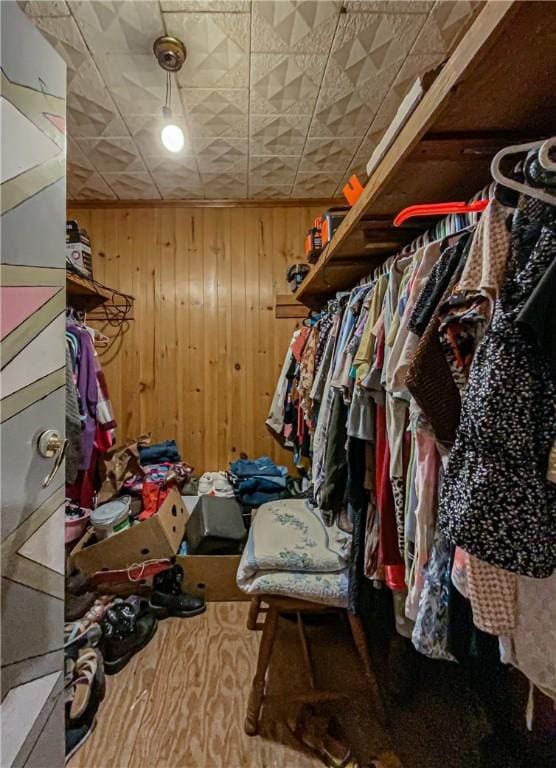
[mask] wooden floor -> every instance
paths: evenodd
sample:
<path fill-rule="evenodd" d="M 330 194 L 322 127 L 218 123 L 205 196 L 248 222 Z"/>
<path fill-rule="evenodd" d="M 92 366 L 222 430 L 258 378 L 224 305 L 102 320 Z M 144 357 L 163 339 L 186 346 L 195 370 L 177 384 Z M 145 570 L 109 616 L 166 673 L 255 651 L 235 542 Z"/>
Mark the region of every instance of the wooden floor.
<path fill-rule="evenodd" d="M 98 725 L 88 741 L 69 763 L 70 768 L 312 768 L 323 764 L 297 744 L 284 723 L 284 713 L 263 710 L 260 736 L 248 737 L 243 730 L 243 720 L 248 693 L 256 662 L 260 633 L 246 630 L 248 602 L 209 603 L 205 614 L 188 620 L 171 619 L 161 622 L 151 644 L 135 657 L 121 673 L 107 680 L 107 693 L 98 715 Z M 306 687 L 294 623 L 281 620 L 275 653 L 269 671 L 270 691 L 293 690 Z M 333 671 L 339 679 L 361 673 L 346 630 L 340 624 L 327 633 L 320 627 L 310 628 L 309 637 L 318 647 L 316 655 L 325 675 Z M 361 758 L 368 760 L 379 751 L 391 747 L 366 705 L 349 715 L 350 741 L 363 742 Z"/>

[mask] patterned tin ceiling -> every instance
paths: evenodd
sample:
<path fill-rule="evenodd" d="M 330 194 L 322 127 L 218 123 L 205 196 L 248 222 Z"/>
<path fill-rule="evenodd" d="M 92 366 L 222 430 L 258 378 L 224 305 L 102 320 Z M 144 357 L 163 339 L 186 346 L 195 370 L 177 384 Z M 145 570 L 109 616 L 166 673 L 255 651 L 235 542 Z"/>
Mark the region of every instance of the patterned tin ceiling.
<path fill-rule="evenodd" d="M 442 62 L 468 26 L 479 3 L 462 0 L 381 0 L 206 0 L 42 1 L 19 3 L 64 58 L 68 67 L 68 198 L 73 199 L 209 199 L 232 198 L 279 199 L 337 196 L 353 171 L 364 180 L 366 162 L 415 77 Z M 187 61 L 174 80 L 173 111 L 186 134 L 186 146 L 180 155 L 169 154 L 160 143 L 160 117 L 165 95 L 165 74 L 158 66 L 152 51 L 153 39 L 165 33 L 179 37 L 187 46 Z"/>

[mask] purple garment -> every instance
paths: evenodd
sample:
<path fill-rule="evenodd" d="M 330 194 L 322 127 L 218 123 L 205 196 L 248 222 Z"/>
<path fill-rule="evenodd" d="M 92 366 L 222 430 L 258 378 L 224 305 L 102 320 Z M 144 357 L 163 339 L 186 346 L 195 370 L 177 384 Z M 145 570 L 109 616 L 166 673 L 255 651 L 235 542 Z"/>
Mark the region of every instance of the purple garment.
<path fill-rule="evenodd" d="M 79 394 L 82 411 L 82 417 L 84 422 L 81 435 L 82 451 L 82 459 L 79 469 L 84 470 L 89 469 L 92 457 L 97 423 L 96 418 L 98 398 L 98 391 L 94 349 L 91 337 L 87 331 L 74 325 L 67 327 L 67 332 L 72 334 L 77 339 L 79 346 L 79 351 L 77 359 L 77 387 Z"/>

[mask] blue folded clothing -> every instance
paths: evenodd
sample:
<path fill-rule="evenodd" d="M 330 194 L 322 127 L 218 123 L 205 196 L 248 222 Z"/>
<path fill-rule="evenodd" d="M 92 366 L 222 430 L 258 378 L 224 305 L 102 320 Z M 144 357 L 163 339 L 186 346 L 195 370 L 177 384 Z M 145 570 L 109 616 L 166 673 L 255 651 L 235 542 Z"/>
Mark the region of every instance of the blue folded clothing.
<path fill-rule="evenodd" d="M 178 555 L 183 556 L 187 555 L 188 553 L 188 548 L 186 539 L 184 538 L 181 543 L 178 551 Z"/>
<path fill-rule="evenodd" d="M 181 461 L 181 457 L 178 449 L 175 440 L 168 440 L 152 445 L 139 447 L 139 451 L 140 461 L 142 465 L 148 465 L 166 462 L 176 463 Z"/>
<path fill-rule="evenodd" d="M 254 476 L 240 481 L 238 488 L 240 494 L 259 492 L 268 493 L 278 493 L 286 487 L 286 478 L 274 476 Z"/>
<path fill-rule="evenodd" d="M 231 472 L 238 477 L 241 478 L 256 476 L 270 476 L 285 477 L 288 473 L 287 467 L 283 466 L 278 466 L 268 457 L 264 456 L 254 460 L 244 459 L 239 459 L 230 464 Z"/>

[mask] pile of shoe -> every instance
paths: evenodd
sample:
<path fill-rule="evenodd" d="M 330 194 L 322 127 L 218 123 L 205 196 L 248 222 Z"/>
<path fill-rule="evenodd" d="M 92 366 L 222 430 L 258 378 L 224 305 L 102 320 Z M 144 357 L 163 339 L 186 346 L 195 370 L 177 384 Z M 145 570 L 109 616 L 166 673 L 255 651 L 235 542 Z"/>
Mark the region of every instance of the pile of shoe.
<path fill-rule="evenodd" d="M 66 578 L 65 629 L 65 677 L 66 761 L 80 748 L 95 727 L 97 711 L 105 695 L 105 675 L 114 675 L 124 668 L 134 655 L 146 647 L 156 632 L 159 619 L 170 617 L 186 618 L 200 614 L 205 610 L 204 600 L 182 592 L 183 570 L 180 565 L 172 565 L 155 576 L 149 600 L 133 595 L 125 599 L 108 595 L 98 595 L 87 591 L 87 581 L 78 574 Z"/>

